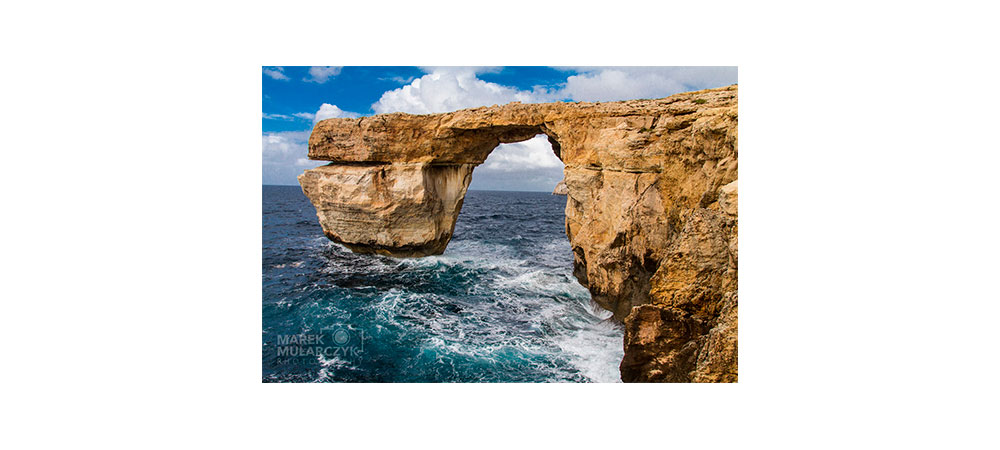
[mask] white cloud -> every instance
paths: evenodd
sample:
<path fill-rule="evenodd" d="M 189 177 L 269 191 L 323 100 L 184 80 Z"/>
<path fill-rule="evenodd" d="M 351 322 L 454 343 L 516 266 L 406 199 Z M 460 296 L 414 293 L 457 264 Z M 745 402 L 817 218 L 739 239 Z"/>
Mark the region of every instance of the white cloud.
<path fill-rule="evenodd" d="M 401 76 L 394 76 L 390 77 L 380 77 L 379 80 L 384 81 L 392 81 L 401 84 L 408 84 L 413 81 L 417 77 L 411 76 L 405 78 Z"/>
<path fill-rule="evenodd" d="M 286 132 L 271 132 L 262 134 L 262 150 L 265 163 L 269 161 L 279 162 L 280 161 L 294 161 L 306 155 L 308 139 L 311 131 L 290 131 Z"/>
<path fill-rule="evenodd" d="M 540 135 L 526 141 L 508 144 L 501 144 L 489 155 L 484 163 L 475 169 L 470 189 L 542 191 L 550 192 L 563 177 L 563 164 L 554 154 L 546 136 Z"/>
<path fill-rule="evenodd" d="M 476 75 L 478 69 L 462 67 L 429 68 L 432 72 L 417 79 L 405 86 L 394 90 L 385 92 L 372 107 L 377 114 L 393 112 L 404 112 L 416 114 L 423 114 L 454 111 L 459 109 L 508 103 L 514 101 L 531 102 L 546 101 L 547 98 L 530 91 L 524 91 L 479 79 Z"/>
<path fill-rule="evenodd" d="M 262 150 L 263 184 L 274 184 L 293 185 L 297 183 L 296 177 L 305 170 L 324 164 L 324 161 L 312 161 L 307 159 L 308 139 L 311 131 L 291 131 L 287 132 L 271 132 L 262 134 Z"/>
<path fill-rule="evenodd" d="M 489 155 L 481 167 L 484 171 L 495 172 L 510 172 L 528 169 L 549 168 L 562 168 L 563 164 L 555 155 L 546 135 L 538 135 L 531 139 L 517 143 L 501 144 Z"/>
<path fill-rule="evenodd" d="M 313 121 L 316 115 L 312 113 L 304 112 L 298 112 L 290 115 L 266 113 L 262 113 L 262 118 L 270 120 L 293 121 L 299 119 L 303 119 L 309 121 Z M 344 114 L 354 114 L 344 112 Z"/>
<path fill-rule="evenodd" d="M 322 84 L 328 81 L 332 77 L 337 76 L 340 72 L 342 67 L 338 66 L 313 66 L 308 70 L 309 76 L 303 79 L 304 81 Z"/>
<path fill-rule="evenodd" d="M 488 73 L 498 73 L 502 72 L 503 68 L 502 66 L 424 66 L 418 68 L 427 73 L 444 72 L 481 74 Z"/>
<path fill-rule="evenodd" d="M 668 78 L 662 78 L 655 75 L 641 75 L 631 74 L 618 70 L 604 70 L 594 73 L 587 73 L 568 77 L 565 87 L 560 91 L 565 97 L 580 101 L 607 101 L 623 99 L 650 98 L 666 96 L 671 92 L 679 92 L 683 90 L 683 86 L 676 81 Z"/>
<path fill-rule="evenodd" d="M 608 67 L 606 68 L 584 68 L 576 69 L 582 73 L 568 77 L 566 83 L 561 89 L 552 92 L 555 97 L 566 98 L 576 101 L 611 101 L 648 98 L 660 98 L 686 91 L 729 85 L 737 82 L 737 67 Z"/>
<path fill-rule="evenodd" d="M 290 116 L 281 114 L 262 113 L 262 119 L 279 120 L 285 120 L 287 121 L 294 120 L 294 118 Z"/>
<path fill-rule="evenodd" d="M 263 67 L 263 73 L 273 79 L 278 80 L 289 80 L 289 78 L 283 73 L 285 68 L 281 67 Z"/>
<path fill-rule="evenodd" d="M 359 117 L 360 115 L 352 112 L 344 111 L 335 105 L 324 103 L 317 112 L 313 116 L 314 123 L 325 119 L 334 118 L 352 118 Z M 308 113 L 299 113 L 303 115 Z"/>

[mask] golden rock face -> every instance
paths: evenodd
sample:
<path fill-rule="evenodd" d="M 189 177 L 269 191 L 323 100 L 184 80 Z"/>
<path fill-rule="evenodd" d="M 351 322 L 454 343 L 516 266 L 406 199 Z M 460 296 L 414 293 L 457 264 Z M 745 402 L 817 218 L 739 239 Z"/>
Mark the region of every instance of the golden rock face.
<path fill-rule="evenodd" d="M 372 164 L 348 164 L 323 166 L 307 171 L 298 178 L 303 191 L 316 207 L 319 220 L 327 237 L 359 253 L 376 253 L 400 257 L 418 257 L 443 253 L 450 238 L 468 186 L 470 182 L 474 165 L 390 164 L 376 163 Z"/>
<path fill-rule="evenodd" d="M 474 169 L 499 144 L 526 140 L 538 134 L 547 134 L 557 156 L 565 163 L 566 232 L 574 251 L 574 274 L 597 302 L 625 324 L 625 356 L 621 368 L 624 381 L 733 382 L 737 380 L 737 157 L 738 89 L 734 86 L 680 94 L 661 99 L 600 103 L 511 104 L 430 115 L 386 114 L 356 119 L 327 119 L 316 124 L 309 141 L 309 159 L 332 161 L 298 176 L 304 192 L 314 204 L 325 235 L 355 251 L 407 257 L 442 254 L 450 238 Z"/>

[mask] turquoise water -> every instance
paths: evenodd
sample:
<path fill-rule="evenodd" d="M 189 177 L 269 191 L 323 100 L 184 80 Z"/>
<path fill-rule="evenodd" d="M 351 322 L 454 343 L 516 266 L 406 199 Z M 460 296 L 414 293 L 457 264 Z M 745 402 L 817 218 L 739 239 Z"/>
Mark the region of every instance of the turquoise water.
<path fill-rule="evenodd" d="M 313 208 L 297 186 L 263 186 L 263 287 L 262 374 L 264 382 L 619 382 L 618 365 L 622 357 L 622 330 L 608 319 L 611 313 L 592 306 L 589 293 L 572 275 L 572 252 L 564 231 L 565 196 L 528 192 L 469 191 L 453 237 L 444 255 L 413 259 L 354 254 L 323 236 Z"/>

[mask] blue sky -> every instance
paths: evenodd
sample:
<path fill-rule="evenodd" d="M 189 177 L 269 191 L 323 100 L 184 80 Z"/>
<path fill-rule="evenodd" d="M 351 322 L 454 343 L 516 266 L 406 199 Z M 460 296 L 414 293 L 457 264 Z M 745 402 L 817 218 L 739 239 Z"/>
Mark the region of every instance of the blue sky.
<path fill-rule="evenodd" d="M 557 101 L 612 101 L 645 98 L 659 98 L 680 92 L 729 85 L 737 82 L 737 67 L 346 67 L 262 67 L 262 124 L 263 184 L 296 185 L 296 175 L 307 169 L 326 163 L 306 159 L 306 143 L 314 121 L 335 117 L 356 117 L 392 112 L 421 114 L 445 112 L 466 108 L 519 101 L 530 103 Z M 562 165 L 543 136 L 519 143 L 503 144 L 474 172 L 470 189 L 550 191 L 562 177 Z"/>

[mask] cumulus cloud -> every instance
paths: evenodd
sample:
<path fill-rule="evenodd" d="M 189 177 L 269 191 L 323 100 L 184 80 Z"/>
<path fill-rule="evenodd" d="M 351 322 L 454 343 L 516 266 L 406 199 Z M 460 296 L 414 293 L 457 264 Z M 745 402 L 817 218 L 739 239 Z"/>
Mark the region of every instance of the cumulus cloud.
<path fill-rule="evenodd" d="M 551 191 L 563 177 L 563 163 L 556 157 L 546 136 L 540 135 L 526 141 L 508 144 L 501 144 L 489 155 L 484 163 L 475 169 L 470 189 L 497 190 Z"/>
<path fill-rule="evenodd" d="M 290 80 L 284 73 L 284 67 L 263 67 L 263 73 L 273 79 L 278 80 Z"/>
<path fill-rule="evenodd" d="M 323 161 L 312 161 L 307 159 L 308 139 L 311 131 L 291 131 L 287 132 L 269 132 L 262 135 L 263 184 L 293 185 L 297 183 L 296 177 L 307 169 L 323 165 Z"/>
<path fill-rule="evenodd" d="M 659 98 L 686 91 L 729 85 L 737 82 L 737 67 L 608 67 L 604 68 L 578 68 L 579 73 L 568 77 L 565 86 L 551 93 L 555 97 L 570 99 L 576 101 L 611 101 L 646 98 Z"/>
<path fill-rule="evenodd" d="M 515 88 L 484 81 L 476 77 L 478 68 L 454 67 L 428 68 L 431 72 L 398 89 L 385 92 L 372 107 L 375 113 L 404 112 L 416 114 L 423 114 L 453 111 L 459 109 L 508 103 L 514 101 L 530 102 L 545 101 L 544 97 L 533 91 L 523 91 Z"/>
<path fill-rule="evenodd" d="M 356 113 L 345 111 L 335 105 L 323 103 L 320 108 L 313 116 L 314 123 L 325 119 L 334 118 L 353 118 L 361 116 Z"/>
<path fill-rule="evenodd" d="M 307 73 L 310 75 L 302 80 L 322 84 L 327 82 L 331 78 L 337 76 L 340 72 L 342 67 L 336 66 L 312 66 Z"/>
<path fill-rule="evenodd" d="M 531 139 L 522 142 L 506 144 L 500 144 L 487 158 L 481 167 L 484 171 L 497 172 L 511 172 L 524 169 L 557 168 L 562 169 L 563 164 L 555 155 L 546 135 L 538 135 Z"/>
<path fill-rule="evenodd" d="M 569 76 L 561 85 L 547 88 L 537 87 L 528 91 L 482 80 L 476 75 L 499 70 L 499 68 L 463 67 L 422 68 L 429 73 L 404 86 L 384 93 L 372 107 L 375 113 L 404 112 L 416 114 L 426 114 L 519 101 L 527 103 L 564 100 L 579 101 L 610 101 L 646 98 L 659 98 L 686 91 L 728 85 L 737 82 L 737 67 L 616 67 L 567 69 L 578 73 Z"/>
<path fill-rule="evenodd" d="M 673 79 L 660 77 L 654 74 L 631 74 L 618 70 L 603 70 L 599 72 L 576 75 L 567 78 L 566 86 L 561 91 L 565 97 L 581 101 L 608 101 L 629 98 L 650 98 L 666 96 L 670 93 L 683 91 L 683 85 Z"/>
<path fill-rule="evenodd" d="M 289 159 L 293 156 L 297 157 L 301 156 L 305 156 L 305 151 L 310 131 L 289 131 L 287 132 L 270 132 L 262 134 L 262 150 L 265 161 L 284 161 Z"/>
<path fill-rule="evenodd" d="M 426 73 L 444 72 L 463 73 L 483 74 L 486 73 L 499 73 L 503 71 L 503 66 L 424 66 L 419 68 Z"/>

